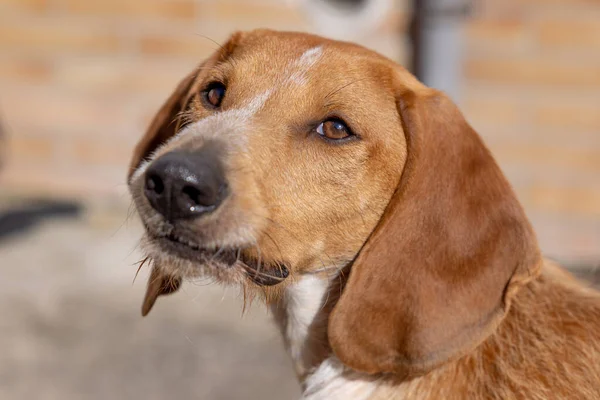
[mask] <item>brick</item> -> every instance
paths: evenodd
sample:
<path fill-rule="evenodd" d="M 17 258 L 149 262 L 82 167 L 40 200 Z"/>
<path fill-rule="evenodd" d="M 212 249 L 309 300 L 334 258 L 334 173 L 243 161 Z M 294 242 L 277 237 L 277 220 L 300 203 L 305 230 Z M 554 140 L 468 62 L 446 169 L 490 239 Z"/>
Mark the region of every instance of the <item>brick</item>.
<path fill-rule="evenodd" d="M 49 8 L 49 0 L 3 0 L 0 3 L 0 15 L 4 15 L 10 11 L 18 11 L 32 13 L 41 13 L 47 11 Z"/>
<path fill-rule="evenodd" d="M 537 29 L 537 41 L 544 47 L 555 48 L 553 47 L 571 49 L 576 48 L 590 50 L 600 50 L 600 21 L 593 19 L 587 20 L 584 18 L 571 18 L 573 19 L 553 20 L 549 20 L 541 21 Z"/>
<path fill-rule="evenodd" d="M 486 123 L 479 120 L 473 120 L 473 125 L 486 142 L 493 150 L 506 151 L 503 155 L 510 156 L 512 149 L 516 148 L 516 154 L 522 154 L 521 160 L 526 160 L 525 155 L 531 148 L 535 155 L 535 149 L 554 149 L 562 154 L 568 153 L 583 154 L 600 147 L 600 136 L 595 130 L 581 130 L 574 127 L 546 126 L 537 125 L 534 121 L 528 120 L 524 123 L 512 125 L 504 125 L 500 123 Z M 532 112 L 526 107 L 523 111 L 526 120 Z M 569 169 L 568 160 L 560 164 Z M 548 165 L 546 160 L 540 158 L 542 165 Z M 469 121 L 471 122 L 471 116 L 467 115 Z M 577 160 L 577 155 L 572 157 Z M 545 174 L 552 175 L 549 171 Z M 533 166 L 533 162 L 528 165 Z M 509 161 L 513 159 L 508 157 Z"/>
<path fill-rule="evenodd" d="M 1 108 L 5 117 L 7 129 L 15 132 L 28 131 L 46 132 L 48 131 L 62 135 L 97 135 L 103 137 L 119 137 L 137 132 L 141 129 L 135 125 L 135 115 L 129 111 L 125 99 L 111 95 L 99 96 L 88 96 L 84 93 L 74 93 L 67 91 L 60 91 L 60 87 L 53 86 L 34 88 L 21 87 L 17 89 L 8 85 L 3 88 L 3 96 L 0 100 Z"/>
<path fill-rule="evenodd" d="M 8 160 L 15 159 L 40 162 L 49 162 L 54 155 L 55 146 L 53 138 L 49 137 L 29 137 L 18 134 L 8 138 L 7 146 Z"/>
<path fill-rule="evenodd" d="M 468 48 L 476 47 L 491 51 L 497 51 L 501 47 L 509 48 L 512 52 L 516 49 L 525 47 L 529 38 L 529 30 L 522 18 L 512 18 L 496 19 L 488 18 L 486 19 L 473 19 L 466 21 L 464 33 Z"/>
<path fill-rule="evenodd" d="M 103 168 L 102 170 L 86 168 L 63 168 L 51 165 L 43 166 L 16 164 L 8 164 L 0 175 L 0 186 L 8 192 L 14 191 L 37 197 L 41 195 L 63 198 L 103 198 L 107 199 L 114 198 L 127 199 L 126 192 L 125 173 L 119 168 Z"/>
<path fill-rule="evenodd" d="M 195 1 L 191 0 L 112 0 L 92 1 L 70 0 L 56 0 L 56 4 L 63 12 L 76 15 L 87 15 L 105 17 L 109 16 L 141 18 L 149 17 L 165 19 L 192 20 L 196 18 L 196 6 Z"/>
<path fill-rule="evenodd" d="M 588 173 L 592 175 L 598 174 L 600 177 L 600 148 L 596 147 L 579 149 L 546 146 L 541 143 L 533 144 L 507 144 L 495 143 L 492 149 L 495 156 L 503 163 L 518 163 L 524 165 L 549 165 L 575 171 L 580 171 Z M 566 136 L 564 142 L 569 140 Z"/>
<path fill-rule="evenodd" d="M 556 60 L 552 61 L 539 58 L 520 59 L 510 58 L 494 58 L 476 58 L 468 59 L 465 64 L 465 73 L 468 78 L 501 83 L 528 85 L 573 86 L 587 89 L 591 87 L 600 88 L 600 63 L 579 63 L 574 60 Z"/>
<path fill-rule="evenodd" d="M 74 140 L 70 143 L 72 162 L 79 166 L 92 165 L 98 165 L 102 166 L 106 165 L 121 166 L 124 172 L 133 153 L 134 144 L 121 141 L 116 141 L 110 142 L 99 140 L 93 140 L 93 138 L 83 138 Z"/>
<path fill-rule="evenodd" d="M 87 57 L 65 58 L 55 64 L 56 81 L 60 83 L 62 87 L 83 92 L 87 95 L 95 95 L 99 93 L 104 95 L 123 96 L 122 102 L 135 101 L 148 97 L 165 98 L 175 87 L 178 81 L 198 65 L 202 57 L 191 57 L 189 61 L 183 60 L 175 62 L 170 58 L 161 60 L 144 56 L 123 58 L 117 57 Z"/>
<path fill-rule="evenodd" d="M 600 187 L 578 188 L 557 187 L 538 185 L 533 185 L 525 194 L 530 204 L 542 210 L 565 213 L 583 214 L 596 217 L 600 217 Z"/>
<path fill-rule="evenodd" d="M 470 96 L 465 98 L 462 109 L 466 118 L 475 125 L 495 124 L 498 125 L 513 125 L 522 122 L 522 108 L 517 102 L 511 101 L 507 101 L 501 98 L 494 98 L 490 96 L 487 99 L 480 96 L 474 97 Z"/>
<path fill-rule="evenodd" d="M 580 169 L 555 165 L 550 162 L 546 163 L 528 159 L 522 159 L 516 160 L 513 158 L 506 162 L 502 158 L 496 157 L 503 171 L 517 192 L 523 190 L 527 190 L 533 185 L 539 184 L 552 185 L 565 188 L 575 187 L 579 188 L 600 187 L 597 177 L 599 170 L 591 169 Z M 491 146 L 492 154 L 497 155 L 494 150 L 495 146 Z"/>
<path fill-rule="evenodd" d="M 563 105 L 538 106 L 533 114 L 533 119 L 536 124 L 542 126 L 589 130 L 600 131 L 600 107 L 596 104 L 592 104 L 586 105 L 582 104 L 575 106 L 568 104 L 561 104 Z M 600 135 L 598 138 L 598 145 L 600 145 Z"/>
<path fill-rule="evenodd" d="M 582 265 L 589 263 L 589 265 L 596 265 L 600 256 L 600 218 L 580 217 L 571 214 L 567 216 L 561 213 L 551 212 L 535 212 L 531 217 L 534 228 L 536 231 L 543 253 L 553 258 L 558 257 L 559 260 Z"/>
<path fill-rule="evenodd" d="M 0 46 L 4 50 L 8 49 L 36 53 L 48 53 L 55 54 L 67 51 L 81 53 L 104 52 L 116 52 L 120 46 L 119 36 L 101 28 L 94 30 L 81 26 L 61 24 L 57 22 L 45 24 L 40 22 L 39 24 L 7 23 L 0 24 Z"/>
<path fill-rule="evenodd" d="M 590 6 L 597 7 L 597 0 L 510 0 L 514 2 L 519 2 L 523 6 L 546 7 L 559 6 L 571 6 L 569 7 L 578 6 Z"/>
<path fill-rule="evenodd" d="M 230 25 L 230 30 L 244 30 L 268 27 L 272 29 L 295 30 L 304 30 L 308 28 L 307 21 L 299 7 L 292 7 L 285 2 L 280 2 L 276 4 L 270 4 L 251 2 L 243 0 L 239 1 L 223 0 L 208 3 L 202 7 L 202 18 L 213 21 L 218 21 L 225 25 Z"/>
<path fill-rule="evenodd" d="M 39 83 L 49 81 L 53 76 L 54 69 L 52 63 L 41 58 L 24 58 L 12 57 L 9 59 L 0 59 L 0 80 L 13 81 L 19 81 L 31 83 Z"/>
<path fill-rule="evenodd" d="M 199 62 L 218 49 L 218 46 L 210 40 L 200 35 L 190 33 L 187 35 L 174 36 L 158 35 L 148 35 L 140 38 L 139 45 L 142 53 L 149 55 L 164 55 L 189 56 L 197 58 Z"/>

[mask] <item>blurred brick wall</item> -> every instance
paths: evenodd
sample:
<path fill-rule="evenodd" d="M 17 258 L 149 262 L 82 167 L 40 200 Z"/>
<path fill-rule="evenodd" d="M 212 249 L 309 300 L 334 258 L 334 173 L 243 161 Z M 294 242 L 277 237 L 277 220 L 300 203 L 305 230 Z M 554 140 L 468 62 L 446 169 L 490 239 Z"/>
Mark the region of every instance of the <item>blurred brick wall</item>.
<path fill-rule="evenodd" d="M 141 135 L 152 116 L 180 79 L 210 53 L 234 31 L 262 27 L 307 31 L 310 27 L 300 7 L 290 7 L 286 1 L 270 0 L 0 0 L 0 122 L 5 126 L 10 156 L 7 168 L 0 176 L 2 187 L 28 191 L 87 196 L 91 194 L 101 196 L 125 193 L 125 168 L 135 142 Z M 396 31 L 398 17 L 395 13 L 383 27 L 364 43 L 397 59 L 403 40 Z"/>
<path fill-rule="evenodd" d="M 10 155 L 0 176 L 0 186 L 5 190 L 58 195 L 127 200 L 124 178 L 130 151 L 157 109 L 181 77 L 212 51 L 234 30 L 261 27 L 290 30 L 317 31 L 304 11 L 289 0 L 0 0 L 0 123 L 4 129 Z M 600 4 L 595 0 L 485 0 L 476 2 L 474 14 L 465 26 L 464 87 L 461 105 L 468 118 L 486 140 L 517 191 L 537 229 L 542 245 L 548 254 L 573 261 L 600 259 Z M 408 1 L 396 0 L 396 8 L 374 33 L 359 41 L 405 64 L 408 53 L 407 39 L 400 34 L 407 29 Z"/>
<path fill-rule="evenodd" d="M 543 249 L 546 253 L 560 258 L 600 265 L 600 3 L 596 0 L 485 0 L 476 4 L 475 18 L 466 25 L 465 81 L 462 107 L 469 120 L 484 138 L 512 183 L 534 224 Z"/>

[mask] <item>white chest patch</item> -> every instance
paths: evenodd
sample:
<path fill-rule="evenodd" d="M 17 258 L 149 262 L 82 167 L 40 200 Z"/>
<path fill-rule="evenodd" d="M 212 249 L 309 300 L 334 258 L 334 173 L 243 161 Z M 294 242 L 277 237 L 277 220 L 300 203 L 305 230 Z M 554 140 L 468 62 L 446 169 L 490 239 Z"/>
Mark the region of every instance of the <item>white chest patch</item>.
<path fill-rule="evenodd" d="M 284 333 L 289 347 L 289 351 L 295 363 L 298 374 L 303 375 L 308 367 L 303 361 L 307 358 L 303 353 L 306 349 L 306 344 L 309 339 L 309 329 L 315 319 L 319 317 L 319 312 L 322 308 L 328 286 L 328 280 L 309 275 L 303 277 L 296 283 L 287 288 L 284 300 L 287 324 L 284 329 Z"/>
<path fill-rule="evenodd" d="M 331 356 L 320 365 L 307 379 L 305 383 L 305 390 L 300 400 L 368 400 L 379 387 L 377 380 L 372 380 L 358 373 L 351 371 L 344 367 L 341 363 L 335 356 Z"/>
<path fill-rule="evenodd" d="M 322 336 L 312 337 L 315 332 L 311 331 L 315 325 L 326 327 L 327 317 L 323 306 L 327 299 L 329 287 L 329 280 L 311 275 L 307 275 L 286 289 L 283 303 L 285 315 L 279 322 L 284 324 L 282 331 L 298 376 L 303 380 L 302 385 L 305 389 L 301 400 L 367 400 L 378 387 L 377 382 L 348 369 L 332 354 L 318 365 L 314 367 L 311 349 L 317 349 L 321 344 Z"/>

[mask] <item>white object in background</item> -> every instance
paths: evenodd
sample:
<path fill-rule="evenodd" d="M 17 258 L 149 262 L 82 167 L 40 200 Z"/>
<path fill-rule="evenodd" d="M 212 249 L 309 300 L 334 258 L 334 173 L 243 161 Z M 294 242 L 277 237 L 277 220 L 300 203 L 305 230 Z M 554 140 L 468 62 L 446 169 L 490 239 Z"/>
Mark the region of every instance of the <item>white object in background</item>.
<path fill-rule="evenodd" d="M 300 5 L 305 11 L 313 27 L 315 33 L 335 39 L 342 40 L 356 40 L 372 33 L 377 30 L 393 7 L 393 0 L 289 0 L 287 1 L 293 5 Z"/>

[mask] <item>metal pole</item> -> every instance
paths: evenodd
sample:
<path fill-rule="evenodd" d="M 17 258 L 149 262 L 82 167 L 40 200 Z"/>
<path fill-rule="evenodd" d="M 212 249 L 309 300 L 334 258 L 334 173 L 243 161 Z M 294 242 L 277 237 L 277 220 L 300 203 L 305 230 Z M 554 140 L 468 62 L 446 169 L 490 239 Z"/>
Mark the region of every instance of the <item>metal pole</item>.
<path fill-rule="evenodd" d="M 413 72 L 421 81 L 427 85 L 444 91 L 456 101 L 460 101 L 460 93 L 462 70 L 462 38 L 461 25 L 463 17 L 468 14 L 470 7 L 469 0 L 413 0 L 413 16 L 409 34 L 412 41 L 412 57 L 411 68 Z"/>

